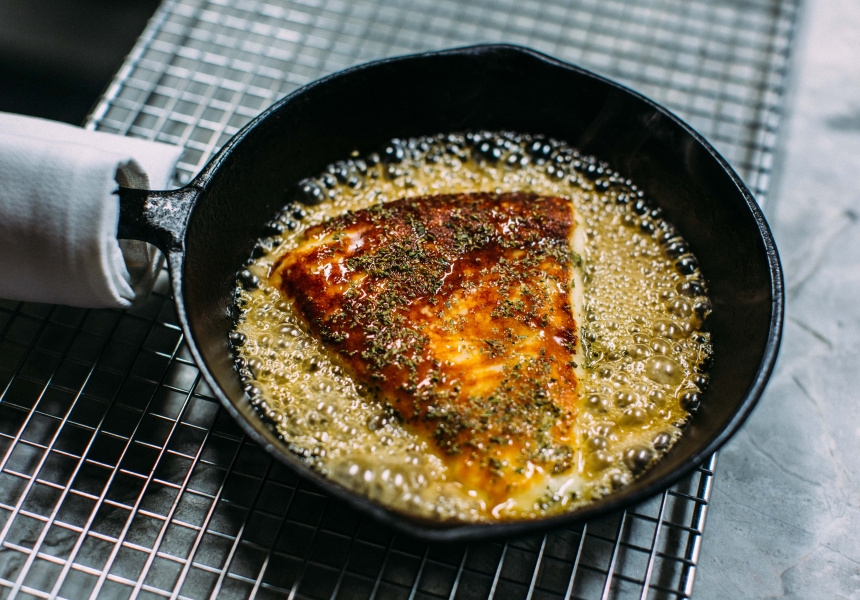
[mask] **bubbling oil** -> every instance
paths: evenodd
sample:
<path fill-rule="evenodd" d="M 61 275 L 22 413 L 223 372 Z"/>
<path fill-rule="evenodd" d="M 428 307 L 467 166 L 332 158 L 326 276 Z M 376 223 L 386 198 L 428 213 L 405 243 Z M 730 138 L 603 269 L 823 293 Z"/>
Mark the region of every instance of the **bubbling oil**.
<path fill-rule="evenodd" d="M 360 494 L 408 515 L 470 522 L 534 518 L 569 511 L 607 495 L 647 469 L 675 443 L 707 383 L 706 367 L 711 355 L 710 337 L 703 325 L 710 311 L 705 284 L 689 246 L 636 186 L 601 163 L 554 139 L 506 132 L 480 132 L 393 140 L 382 153 L 335 162 L 317 177 L 302 181 L 239 276 L 236 292 L 237 324 L 231 336 L 238 368 L 254 404 L 274 424 L 288 446 L 311 467 Z M 582 346 L 574 465 L 568 472 L 546 477 L 545 483 L 493 506 L 483 492 L 451 479 L 437 448 L 406 428 L 391 408 L 368 395 L 360 383 L 350 378 L 306 327 L 287 300 L 267 280 L 276 257 L 298 245 L 304 230 L 342 213 L 405 197 L 472 192 L 511 192 L 516 191 L 571 198 L 579 235 L 574 236 L 577 278 L 581 283 L 581 314 L 576 314 Z"/>

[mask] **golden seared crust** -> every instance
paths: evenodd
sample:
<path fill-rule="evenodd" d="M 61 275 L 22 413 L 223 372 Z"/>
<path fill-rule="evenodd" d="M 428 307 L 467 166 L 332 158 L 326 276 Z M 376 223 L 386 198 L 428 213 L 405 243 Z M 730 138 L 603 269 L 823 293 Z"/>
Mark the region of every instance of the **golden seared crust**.
<path fill-rule="evenodd" d="M 574 362 L 578 333 L 571 306 L 573 213 L 570 200 L 519 193 L 474 193 L 408 198 L 345 214 L 307 230 L 299 246 L 278 258 L 271 275 L 273 283 L 291 300 L 314 334 L 320 337 L 335 357 L 377 397 L 390 405 L 413 430 L 433 440 L 457 480 L 473 489 L 483 489 L 491 500 L 503 500 L 513 488 L 526 489 L 543 475 L 564 472 L 572 467 L 573 423 L 576 415 L 577 381 Z"/>

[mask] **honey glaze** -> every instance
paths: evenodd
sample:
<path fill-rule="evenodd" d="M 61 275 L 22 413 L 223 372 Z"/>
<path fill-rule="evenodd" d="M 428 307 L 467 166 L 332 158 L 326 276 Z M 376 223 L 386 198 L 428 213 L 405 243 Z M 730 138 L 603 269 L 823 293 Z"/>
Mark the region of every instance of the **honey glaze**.
<path fill-rule="evenodd" d="M 685 242 L 633 184 L 562 143 L 538 136 L 481 132 L 392 141 L 382 153 L 333 163 L 317 178 L 304 180 L 242 271 L 236 289 L 237 325 L 231 336 L 238 368 L 251 398 L 266 417 L 273 421 L 288 446 L 311 466 L 346 487 L 401 512 L 443 520 L 476 521 L 528 519 L 571 510 L 609 494 L 649 467 L 676 441 L 707 383 L 706 367 L 711 353 L 709 334 L 702 328 L 710 307 L 701 273 Z M 549 425 L 503 429 L 510 434 L 482 438 L 472 412 L 472 442 L 459 430 L 456 439 L 430 435 L 419 426 L 427 412 L 405 410 L 366 375 L 337 350 L 345 335 L 309 324 L 303 295 L 286 293 L 278 262 L 300 253 L 309 238 L 350 235 L 349 228 L 331 228 L 350 215 L 361 216 L 415 202 L 429 211 L 460 193 L 465 203 L 483 191 L 487 198 L 564 202 L 570 203 L 574 221 L 567 253 L 550 264 L 578 328 L 567 357 L 574 372 L 550 399 L 571 398 L 574 405 L 569 411 L 557 410 Z M 495 341 L 483 349 L 469 325 L 481 309 L 462 300 L 437 314 L 449 324 L 440 327 L 460 352 L 499 361 Z M 547 349 L 529 344 L 527 332 L 509 328 L 519 353 L 498 369 L 507 373 L 546 361 Z M 494 334 L 506 330 L 493 324 L 517 317 L 497 301 L 491 318 Z M 536 338 L 550 329 L 551 323 L 528 323 Z M 506 288 L 511 308 L 522 298 Z M 459 325 L 450 311 L 463 312 Z M 473 401 L 494 397 L 473 395 Z M 529 410 L 541 404 L 530 399 Z"/>

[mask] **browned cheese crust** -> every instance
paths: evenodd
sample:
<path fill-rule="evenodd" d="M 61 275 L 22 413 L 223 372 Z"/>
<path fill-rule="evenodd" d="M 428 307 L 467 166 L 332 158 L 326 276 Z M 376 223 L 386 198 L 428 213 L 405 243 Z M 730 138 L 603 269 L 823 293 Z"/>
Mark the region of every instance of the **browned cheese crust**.
<path fill-rule="evenodd" d="M 291 300 L 313 334 L 320 338 L 332 355 L 374 397 L 388 404 L 407 426 L 437 447 L 456 481 L 485 492 L 490 500 L 501 501 L 514 489 L 526 489 L 546 475 L 567 472 L 573 465 L 573 424 L 576 416 L 577 382 L 574 359 L 578 332 L 570 302 L 573 260 L 570 242 L 574 225 L 571 202 L 567 199 L 520 193 L 474 193 L 401 199 L 337 217 L 305 231 L 298 247 L 283 254 L 272 267 L 272 282 Z"/>

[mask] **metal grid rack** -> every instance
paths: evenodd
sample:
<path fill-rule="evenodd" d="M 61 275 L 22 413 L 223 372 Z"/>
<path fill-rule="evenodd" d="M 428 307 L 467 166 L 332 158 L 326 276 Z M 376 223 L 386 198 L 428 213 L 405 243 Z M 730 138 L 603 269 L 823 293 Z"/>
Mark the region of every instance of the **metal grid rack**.
<path fill-rule="evenodd" d="M 147 303 L 129 311 L 90 310 L 0 300 L 0 598 L 207 598 L 532 598 L 536 599 L 689 598 L 692 588 L 716 459 L 668 491 L 630 510 L 577 527 L 500 543 L 440 547 L 412 541 L 356 514 L 288 472 L 244 436 L 213 399 L 183 345 L 164 272 Z M 715 144 L 762 200 L 766 198 L 799 0 L 745 0 L 717 4 L 706 0 L 500 0 L 494 3 L 451 0 L 165 0 L 89 120 L 92 128 L 183 145 L 176 183 L 186 182 L 233 133 L 274 100 L 319 76 L 373 58 L 489 40 L 526 45 L 615 78 L 672 108 Z"/>

